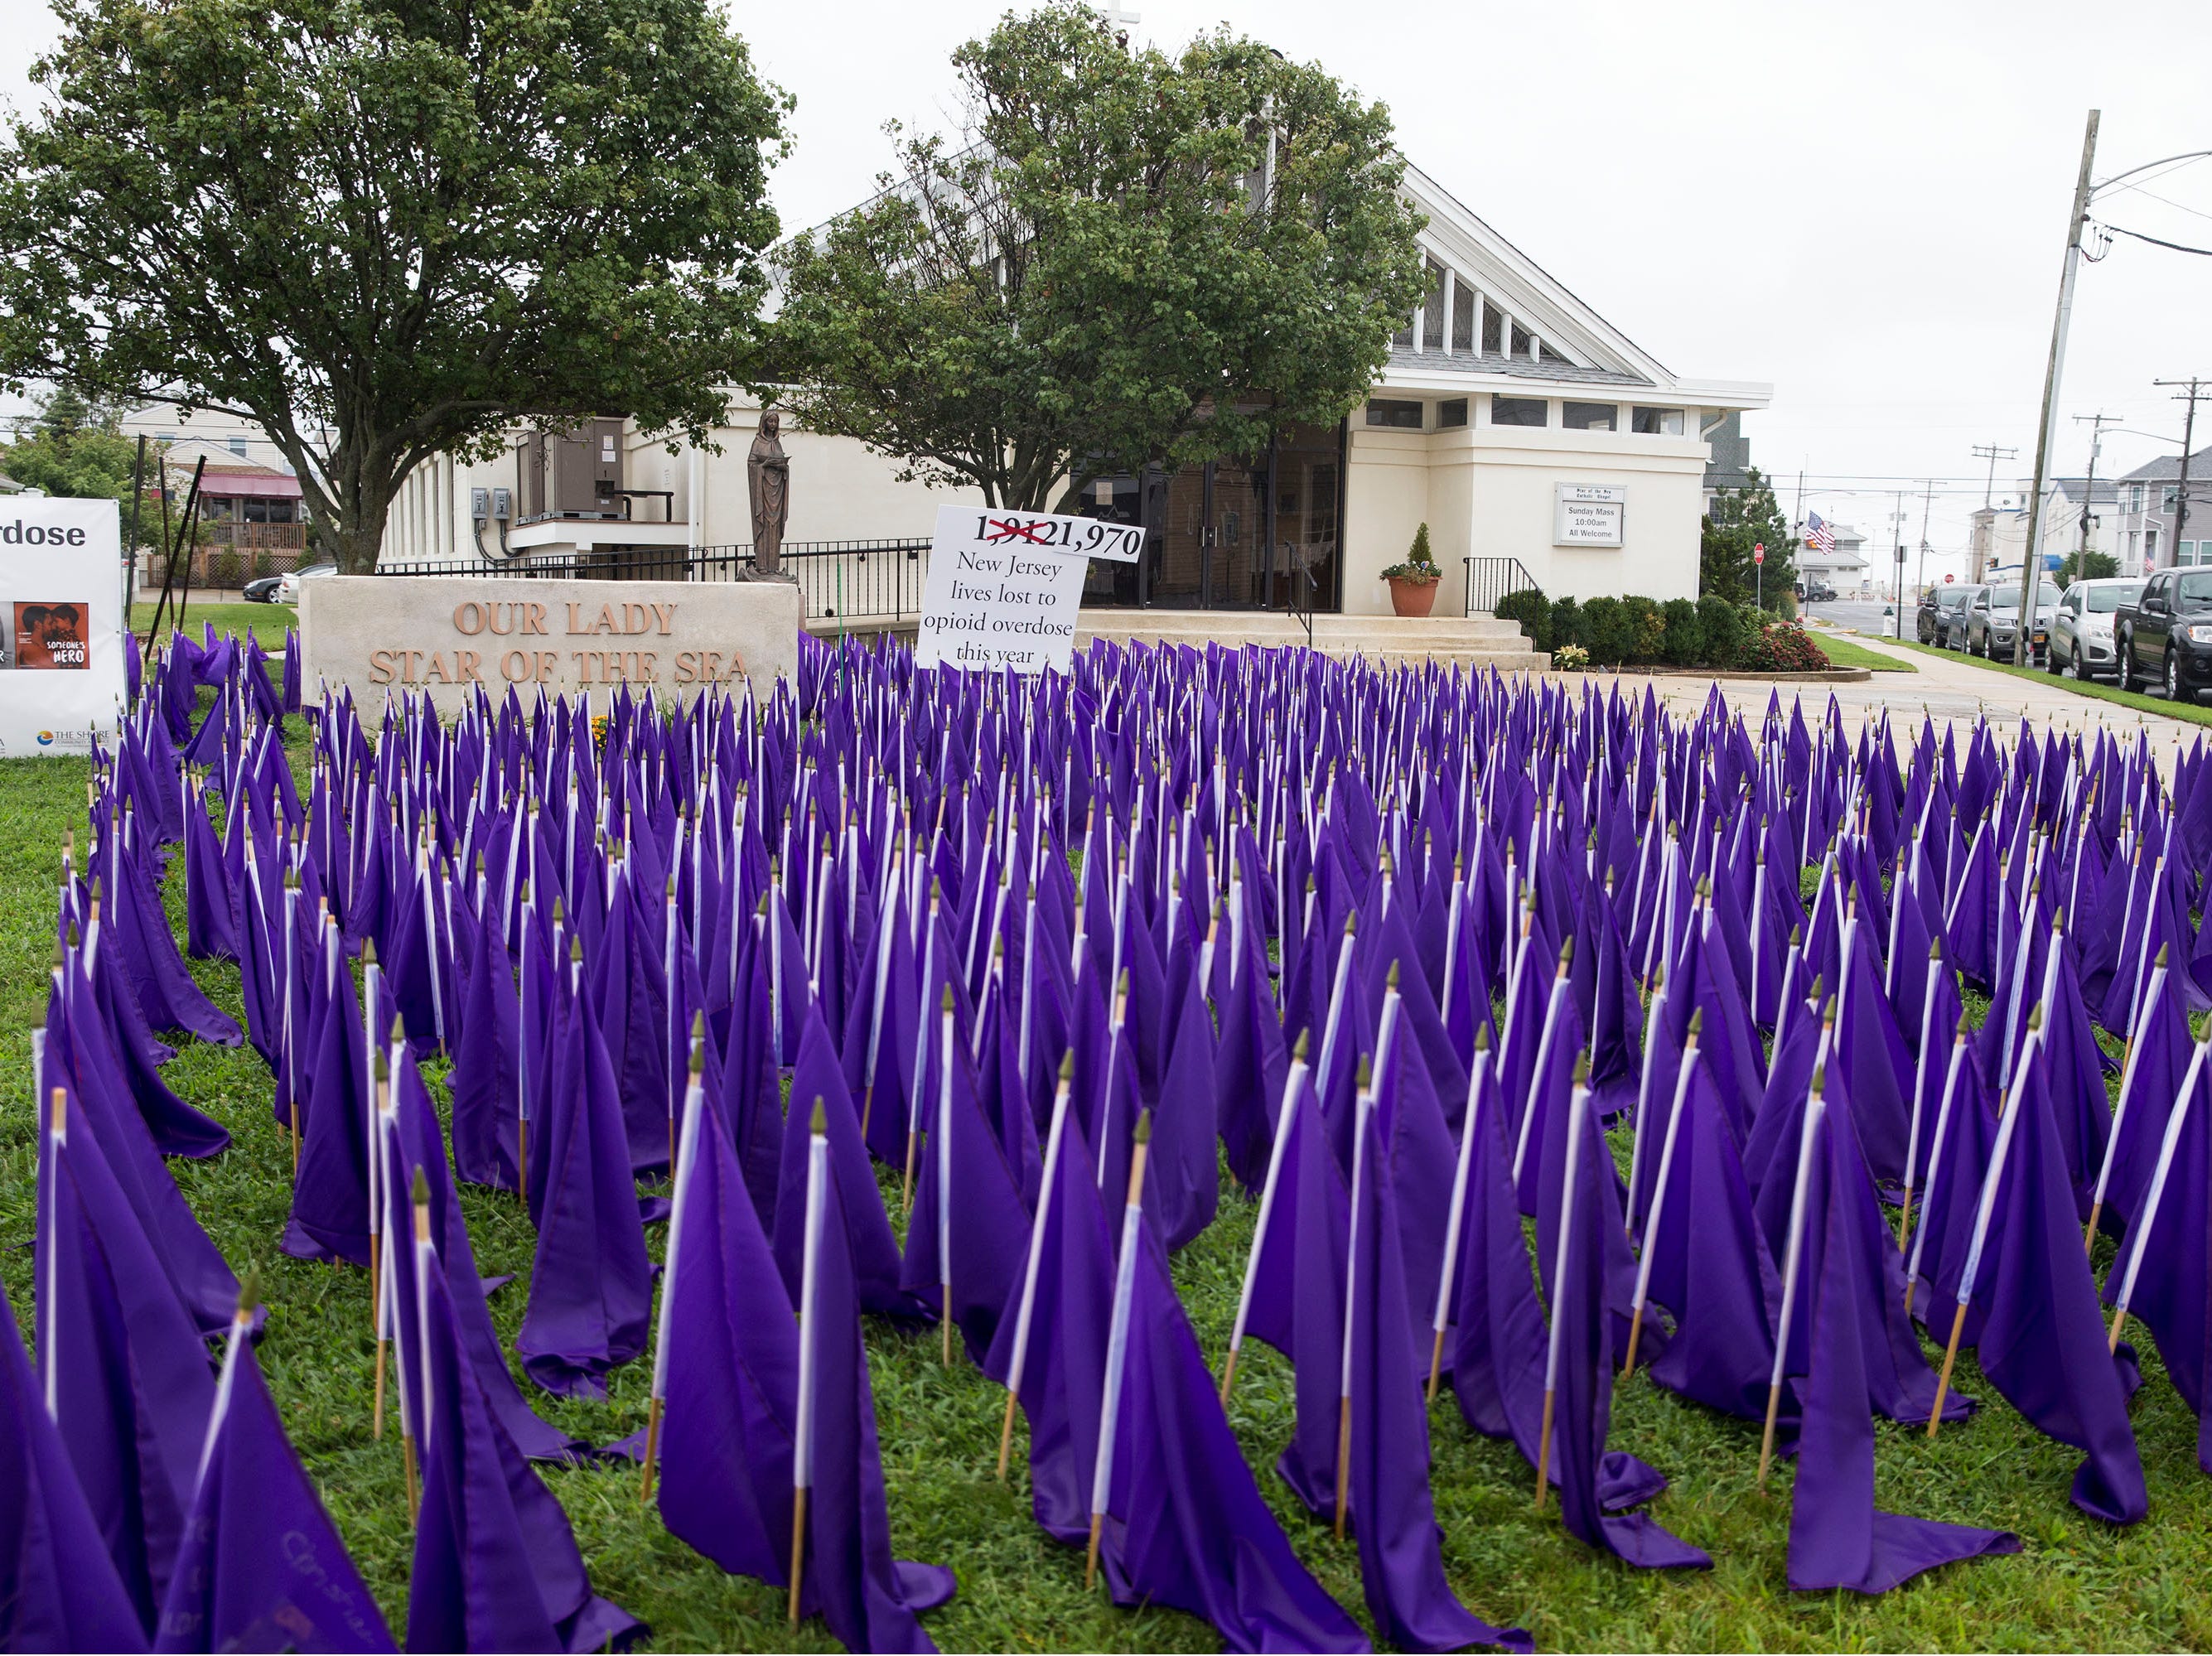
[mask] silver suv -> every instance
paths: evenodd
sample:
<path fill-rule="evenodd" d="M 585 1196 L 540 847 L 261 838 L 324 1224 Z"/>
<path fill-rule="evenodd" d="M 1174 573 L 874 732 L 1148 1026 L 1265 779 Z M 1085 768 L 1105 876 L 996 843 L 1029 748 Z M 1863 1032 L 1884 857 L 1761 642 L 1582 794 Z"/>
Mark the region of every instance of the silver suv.
<path fill-rule="evenodd" d="M 2134 604 L 2144 586 L 2142 579 L 2106 579 L 2077 580 L 2067 588 L 2051 625 L 2045 664 L 2051 672 L 2077 679 L 2117 675 L 2118 670 L 2113 637 L 2114 614 L 2123 604 Z"/>
<path fill-rule="evenodd" d="M 2011 660 L 2020 630 L 2020 592 L 2017 582 L 2009 580 L 1978 589 L 1966 614 L 1965 651 L 1996 661 Z M 2060 600 L 2059 590 L 2052 581 L 2040 580 L 2026 660 L 2033 664 L 2041 658 Z"/>

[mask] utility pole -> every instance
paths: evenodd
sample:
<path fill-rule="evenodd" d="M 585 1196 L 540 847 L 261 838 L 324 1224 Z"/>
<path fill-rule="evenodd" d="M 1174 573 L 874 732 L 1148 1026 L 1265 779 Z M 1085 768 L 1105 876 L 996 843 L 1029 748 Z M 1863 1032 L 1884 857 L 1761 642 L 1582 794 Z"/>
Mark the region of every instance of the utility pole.
<path fill-rule="evenodd" d="M 1924 483 L 1923 525 L 1918 547 L 1918 561 L 1916 576 L 1916 599 L 1925 585 L 1925 557 L 1929 546 L 1929 531 L 1935 480 L 1929 479 Z"/>
<path fill-rule="evenodd" d="M 2009 459 L 2016 458 L 2019 452 L 2016 448 L 2002 447 L 1992 444 L 1973 446 L 1972 452 L 1976 458 L 1984 458 L 1990 462 L 1985 482 L 1984 512 L 1988 514 L 1991 506 L 1995 465 L 2000 458 Z M 1971 578 L 1975 581 L 1979 582 L 1987 572 L 1979 563 L 1982 548 L 1976 548 L 1976 567 L 1972 569 Z M 1990 527 L 1990 540 L 1994 541 L 1993 526 Z M 1985 518 L 1985 525 L 1990 521 Z"/>
<path fill-rule="evenodd" d="M 2185 386 L 2172 400 L 2185 400 L 2187 407 L 2179 464 L 2179 471 L 2173 528 L 2167 539 L 2173 554 L 2162 555 L 2164 563 L 2170 565 L 2177 555 L 2189 513 L 2189 481 L 2194 417 L 2197 400 L 2212 393 L 2204 389 L 2206 382 L 2194 376 L 2186 380 L 2154 380 L 2155 386 Z"/>
<path fill-rule="evenodd" d="M 2076 186 L 2072 201 L 2039 429 L 2034 480 L 2029 506 L 2027 546 L 2030 555 L 2023 559 L 2021 583 L 2021 622 L 2014 644 L 2016 665 L 2028 664 L 2038 573 L 2034 567 L 2040 546 L 2045 495 L 2050 473 L 2051 447 L 2072 301 L 2093 189 L 2092 178 L 2100 112 L 2094 108 L 2087 114 Z"/>
<path fill-rule="evenodd" d="M 2077 549 L 2077 571 L 2085 566 L 2088 550 L 2094 506 L 2094 486 L 2095 468 L 2100 455 L 2102 430 L 2107 425 L 2117 425 L 2118 416 L 2107 416 L 2100 412 L 2091 416 L 2073 416 L 2076 422 L 2087 422 L 2093 424 L 2093 439 L 2081 510 L 2081 531 Z"/>

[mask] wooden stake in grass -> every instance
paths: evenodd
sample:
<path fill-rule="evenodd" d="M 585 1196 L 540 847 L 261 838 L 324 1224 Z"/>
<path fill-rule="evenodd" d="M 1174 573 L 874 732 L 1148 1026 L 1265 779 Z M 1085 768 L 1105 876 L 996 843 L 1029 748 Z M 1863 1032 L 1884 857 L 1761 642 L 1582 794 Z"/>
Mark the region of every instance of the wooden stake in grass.
<path fill-rule="evenodd" d="M 921 1128 L 921 1107 L 925 1085 L 927 1025 L 926 1016 L 917 1017 L 902 1200 L 902 1211 L 910 1213 Z M 935 943 L 941 900 L 940 881 L 933 875 L 925 931 L 921 979 L 924 993 L 934 975 Z M 945 801 L 940 798 L 940 818 Z"/>
<path fill-rule="evenodd" d="M 1073 1064 L 1072 1048 L 1062 1058 L 1043 1162 L 1038 1203 L 1017 1313 L 1007 1379 L 1007 1394 L 999 1450 L 997 1474 L 1002 1483 L 1008 1476 L 1014 1420 L 1023 1380 L 1047 1224 L 1050 1220 L 1054 1183 L 1064 1139 L 1064 1131 L 1070 1100 Z"/>
<path fill-rule="evenodd" d="M 370 1278 L 373 1306 L 381 1274 L 378 1259 L 381 1233 L 380 1159 L 377 1154 L 380 1089 L 388 1083 L 388 1062 L 382 1059 L 377 1027 L 380 999 L 381 973 L 373 938 L 363 938 L 360 955 L 363 964 L 362 1035 L 366 1065 L 374 1081 L 368 1100 L 363 1142 L 368 1164 L 367 1180 Z"/>
<path fill-rule="evenodd" d="M 1702 1025 L 1702 1008 L 1692 1010 L 1669 1114 L 1662 1137 L 1662 1147 L 1653 1192 L 1651 1205 L 1641 1243 L 1623 1374 L 1624 1380 L 1634 1372 L 1653 1265 L 1655 1245 L 1658 1238 L 1682 1114 L 1693 1069 L 1697 1064 Z"/>
<path fill-rule="evenodd" d="M 1562 943 L 1553 983 L 1547 1006 L 1532 1076 L 1543 1077 L 1556 1032 L 1559 1015 L 1571 986 L 1570 976 L 1573 942 L 1571 935 Z M 1512 1175 L 1517 1186 L 1521 1177 L 1535 1112 L 1533 1107 L 1523 1110 L 1512 1162 Z M 1511 1008 L 1508 1007 L 1508 1022 L 1511 1022 Z"/>
<path fill-rule="evenodd" d="M 1361 1183 L 1367 1175 L 1364 1154 L 1367 1129 L 1373 1108 L 1372 1077 L 1368 1059 L 1362 1058 L 1358 1076 L 1355 1107 L 1354 1152 L 1350 1192 L 1350 1210 L 1345 1283 L 1345 1311 L 1340 1344 L 1339 1410 L 1334 1521 L 1335 1538 L 1341 1543 L 1346 1538 L 1348 1509 L 1352 1404 L 1353 1347 L 1360 1228 L 1358 1222 Z"/>
<path fill-rule="evenodd" d="M 47 1280 L 38 1307 L 41 1325 L 38 1356 L 42 1374 L 44 1400 L 50 1420 L 58 1419 L 58 1362 L 60 1343 L 58 1333 L 61 1295 L 58 1249 L 50 1234 L 47 1252 Z M 67 1148 L 68 1094 L 64 1086 L 52 1087 L 48 1101 L 46 1178 L 58 1181 L 63 1175 L 59 1162 Z M 52 1206 L 47 1203 L 50 1223 Z"/>
<path fill-rule="evenodd" d="M 1782 1303 L 1763 1430 L 1758 1475 L 1759 1487 L 1764 1491 L 1771 1463 L 1782 1389 L 1784 1381 L 1802 1261 L 1806 1205 L 1817 1131 L 1824 1112 L 1825 1068 L 1815 1068 L 1801 1128 L 1801 1140 L 1786 1240 Z"/>
<path fill-rule="evenodd" d="M 227 1333 L 216 1396 L 205 1430 L 193 1487 L 193 1504 L 210 1469 L 216 1444 L 234 1394 L 236 1368 L 240 1356 L 249 1338 L 254 1313 L 259 1302 L 258 1271 L 250 1266 L 242 1280 L 233 1321 Z"/>
<path fill-rule="evenodd" d="M 813 1471 L 817 1380 L 815 1348 L 818 1281 L 829 1173 L 825 1108 L 817 1098 L 810 1123 L 807 1180 L 803 1229 L 802 1277 L 799 1312 L 799 1346 L 797 1403 L 793 1443 L 793 1505 L 787 1610 L 788 1625 L 794 1629 L 799 1625 L 808 1505 Z"/>
<path fill-rule="evenodd" d="M 1299 1031 L 1280 1101 L 1270 1159 L 1261 1192 L 1253 1239 L 1248 1259 L 1220 1386 L 1220 1399 L 1225 1410 L 1255 1295 L 1261 1252 L 1276 1200 L 1296 1103 L 1307 1080 L 1310 1030 Z"/>
<path fill-rule="evenodd" d="M 641 1505 L 649 1504 L 652 1497 L 660 1425 L 669 1374 L 670 1315 L 685 1225 L 687 1203 L 683 1181 L 672 1179 L 670 1222 L 654 1350 L 641 1485 Z M 696 1152 L 700 1112 L 703 1101 L 703 1042 L 695 1043 L 690 1054 L 684 1106 L 680 1125 L 680 1156 L 671 1167 L 689 1168 Z"/>
<path fill-rule="evenodd" d="M 1092 1490 L 1085 1580 L 1086 1592 L 1095 1587 L 1103 1525 L 1110 1501 L 1112 1469 L 1118 1429 L 1136 1265 L 1141 1247 L 1142 1192 L 1152 1130 L 1149 1110 L 1141 1113 L 1134 1130 L 1130 1174 L 1109 1325 L 1107 1362 Z"/>
<path fill-rule="evenodd" d="M 1575 1199 L 1589 1097 L 1589 1062 L 1587 1052 L 1578 1056 L 1571 1094 L 1567 1143 L 1553 1283 L 1553 1303 L 1547 1307 L 1550 1322 L 1534 1502 L 1536 1511 L 1543 1510 L 1547 1491 L 1559 1370 L 1562 1354 L 1563 1326 L 1558 1303 L 1566 1279 L 1572 1237 Z"/>
<path fill-rule="evenodd" d="M 385 1240 L 381 1214 L 380 1169 L 383 1160 L 384 1122 L 391 1113 L 390 1062 L 381 1046 L 373 1052 L 374 1103 L 368 1149 L 370 1174 L 369 1240 L 369 1277 L 374 1350 L 373 1438 L 380 1440 L 384 1410 L 384 1370 L 387 1329 L 385 1320 L 384 1273 L 381 1266 Z"/>
<path fill-rule="evenodd" d="M 1474 1040 L 1474 1056 L 1447 1221 L 1437 1295 L 1433 1314 L 1431 1364 L 1427 1380 L 1425 1400 L 1433 1404 L 1439 1388 L 1442 1355 L 1449 1323 L 1464 1210 L 1475 1132 L 1478 1129 L 1485 1079 L 1488 1077 L 1491 1054 L 1487 1024 L 1478 1025 Z"/>
<path fill-rule="evenodd" d="M 1937 1434 L 1966 1313 L 1978 1277 L 1990 1224 L 2008 1161 L 2009 1150 L 2019 1120 L 2019 1095 L 2042 1037 L 2042 1007 L 2039 1004 L 2029 1011 L 2026 1039 L 2015 1063 L 2008 1096 L 2002 1101 L 1998 1131 L 1983 1180 L 1968 1252 L 1956 1294 L 1956 1307 L 1927 1427 L 1927 1436 L 1933 1438 Z"/>

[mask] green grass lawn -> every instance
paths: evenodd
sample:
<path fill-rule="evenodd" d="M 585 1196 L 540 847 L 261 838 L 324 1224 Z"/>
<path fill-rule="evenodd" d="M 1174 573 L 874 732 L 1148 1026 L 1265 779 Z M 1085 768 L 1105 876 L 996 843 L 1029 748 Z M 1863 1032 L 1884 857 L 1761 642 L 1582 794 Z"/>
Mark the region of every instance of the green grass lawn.
<path fill-rule="evenodd" d="M 1911 640 L 1884 640 L 1886 643 L 1989 672 L 2005 674 L 2041 682 L 2050 687 L 2156 715 L 2212 726 L 2212 710 L 2193 701 L 2176 701 L 2119 688 L 2099 681 L 2068 678 L 2051 674 L 2042 667 L 2024 667 L 2007 662 L 1991 662 L 1978 655 L 1948 650 Z"/>
<path fill-rule="evenodd" d="M 189 603 L 185 612 L 185 628 L 194 638 L 198 637 L 203 622 L 213 621 L 218 634 L 254 632 L 265 649 L 273 651 L 283 648 L 287 631 L 296 624 L 297 610 L 289 605 L 228 602 L 202 603 L 195 598 Z M 131 627 L 143 640 L 154 617 L 155 604 L 143 598 L 131 606 Z M 173 594 L 169 614 L 173 618 L 176 610 Z M 171 622 L 164 622 L 165 634 Z"/>
<path fill-rule="evenodd" d="M 1918 671 L 1913 665 L 1879 652 L 1868 649 L 1838 636 L 1808 628 L 1806 634 L 1835 667 L 1863 668 L 1870 671 L 1911 673 Z"/>
<path fill-rule="evenodd" d="M 1436 1503 L 1449 1576 L 1468 1607 L 1493 1623 L 1526 1626 L 1545 1649 L 2140 1649 L 2212 1647 L 2212 1484 L 2196 1465 L 2197 1425 L 2149 1352 L 2134 1416 L 2152 1492 L 2151 1518 L 2120 1531 L 2084 1518 L 2066 1499 L 2077 1454 L 2040 1436 L 1991 1394 L 1966 1356 L 1956 1383 L 1990 1406 L 1938 1438 L 1878 1422 L 1876 1498 L 1884 1509 L 2016 1530 L 2025 1554 L 1951 1567 L 1882 1597 L 1790 1593 L 1785 1581 L 1791 1471 L 1779 1465 L 1767 1494 L 1755 1489 L 1759 1425 L 1716 1416 L 1635 1378 L 1616 1393 L 1610 1446 L 1641 1455 L 1674 1481 L 1652 1509 L 1659 1520 L 1715 1556 L 1710 1574 L 1640 1573 L 1590 1552 L 1532 1506 L 1533 1475 L 1514 1450 L 1468 1432 L 1445 1392 L 1430 1416 Z M 397 1436 L 371 1441 L 371 1324 L 364 1275 L 292 1260 L 276 1251 L 289 1204 L 289 1149 L 270 1115 L 271 1079 L 251 1051 L 189 1045 L 164 1072 L 176 1090 L 229 1125 L 235 1148 L 213 1162 L 172 1164 L 188 1200 L 235 1268 L 258 1265 L 270 1313 L 260 1359 L 297 1448 L 393 1627 L 403 1628 L 411 1544 Z M 1212 1628 L 1170 1611 L 1122 1611 L 1083 1590 L 1081 1552 L 1050 1543 L 1030 1520 L 1018 1446 L 1011 1487 L 994 1477 L 1003 1393 L 966 1363 L 943 1369 L 937 1341 L 872 1323 L 867 1334 L 894 1537 L 900 1556 L 955 1566 L 961 1591 L 925 1625 L 950 1650 L 1216 1650 Z M 43 1016 L 61 839 L 83 819 L 83 761 L 0 762 L 0 1278 L 28 1338 L 35 1169 L 28 1033 Z M 634 1467 L 549 1471 L 600 1592 L 651 1623 L 657 1649 L 836 1649 L 818 1620 L 787 1635 L 779 1591 L 724 1574 L 672 1538 L 640 1500 Z M 1304 1514 L 1271 1470 L 1293 1426 L 1291 1374 L 1283 1360 L 1255 1344 L 1246 1346 L 1230 1415 L 1259 1481 L 1301 1556 L 1341 1604 L 1364 1619 L 1355 1551 Z M 1225 1194 L 1221 1220 L 1175 1261 L 1176 1282 L 1210 1360 L 1224 1353 L 1253 1222 L 1250 1204 Z M 510 1344 L 525 1307 L 533 1233 L 512 1198 L 464 1186 L 462 1199 L 481 1270 L 524 1273 L 491 1304 Z M 642 1361 L 616 1372 L 605 1403 L 562 1402 L 523 1388 L 564 1429 L 605 1443 L 643 1424 L 649 1372 Z M 196 975 L 228 1011 L 240 1013 L 236 968 L 195 962 Z M 167 893 L 181 924 L 181 870 Z"/>

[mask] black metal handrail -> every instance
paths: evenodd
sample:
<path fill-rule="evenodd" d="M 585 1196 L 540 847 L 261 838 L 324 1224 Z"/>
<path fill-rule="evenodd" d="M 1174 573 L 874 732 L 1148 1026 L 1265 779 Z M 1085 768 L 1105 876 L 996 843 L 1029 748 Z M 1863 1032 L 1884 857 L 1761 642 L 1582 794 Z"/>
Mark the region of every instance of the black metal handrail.
<path fill-rule="evenodd" d="M 1541 590 L 1516 557 L 1467 555 L 1462 560 L 1466 567 L 1466 615 L 1494 612 L 1498 603 L 1512 591 Z"/>
<path fill-rule="evenodd" d="M 799 585 L 808 618 L 881 622 L 919 616 L 930 543 L 927 539 L 865 539 L 784 543 L 780 567 Z M 708 582 L 750 579 L 757 572 L 754 548 L 750 543 L 717 546 L 611 548 L 586 553 L 538 556 L 520 551 L 511 558 L 435 563 L 379 563 L 378 575 L 454 578 L 501 577 L 574 580 L 664 580 Z"/>

